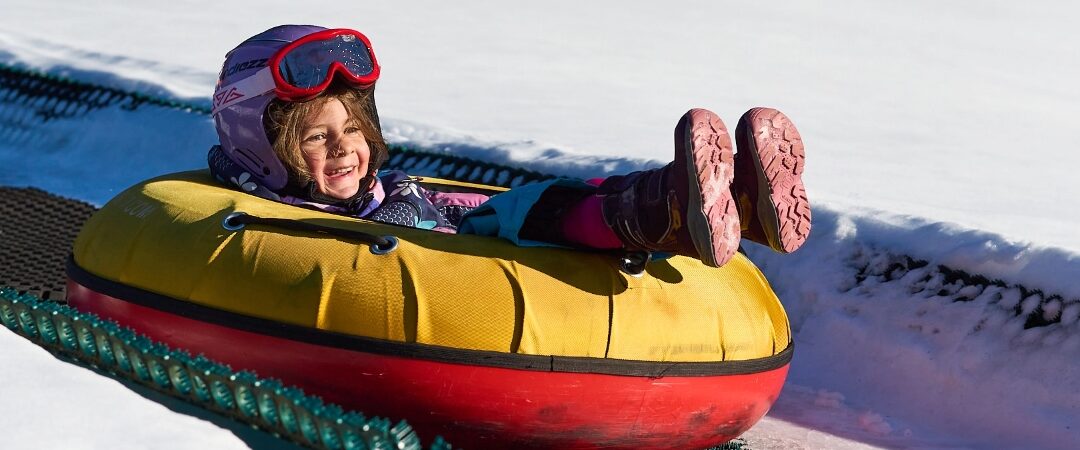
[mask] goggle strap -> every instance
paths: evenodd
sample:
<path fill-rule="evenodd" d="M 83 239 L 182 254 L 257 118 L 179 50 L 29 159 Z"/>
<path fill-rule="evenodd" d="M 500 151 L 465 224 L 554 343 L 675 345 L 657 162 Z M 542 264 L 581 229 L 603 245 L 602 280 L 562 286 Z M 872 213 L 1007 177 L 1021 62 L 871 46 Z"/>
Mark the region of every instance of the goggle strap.
<path fill-rule="evenodd" d="M 275 85 L 273 76 L 269 67 L 261 68 L 256 74 L 236 82 L 216 89 L 213 98 L 212 115 L 216 115 L 222 110 L 228 107 L 245 100 L 274 91 Z"/>

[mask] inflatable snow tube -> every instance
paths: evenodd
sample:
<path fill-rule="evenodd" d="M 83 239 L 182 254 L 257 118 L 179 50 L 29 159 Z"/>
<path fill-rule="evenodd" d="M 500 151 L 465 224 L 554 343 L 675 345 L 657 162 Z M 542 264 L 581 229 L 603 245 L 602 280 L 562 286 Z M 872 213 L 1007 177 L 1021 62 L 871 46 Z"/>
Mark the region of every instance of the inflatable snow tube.
<path fill-rule="evenodd" d="M 757 268 L 741 254 L 719 270 L 682 256 L 650 263 L 644 276 L 626 276 L 612 255 L 557 248 L 521 248 L 496 238 L 449 234 L 388 225 L 280 204 L 219 186 L 205 170 L 163 176 L 130 188 L 105 205 L 82 227 L 69 262 L 68 302 L 74 307 L 108 317 L 164 343 L 297 386 L 334 403 L 372 415 L 407 419 L 426 439 L 439 435 L 465 448 L 639 448 L 643 447 L 704 448 L 731 440 L 755 424 L 777 399 L 793 354 L 788 321 L 782 306 Z M 265 224 L 236 225 L 225 218 L 238 213 L 319 228 L 313 231 Z M 397 238 L 396 248 L 373 245 L 352 238 L 356 231 Z"/>

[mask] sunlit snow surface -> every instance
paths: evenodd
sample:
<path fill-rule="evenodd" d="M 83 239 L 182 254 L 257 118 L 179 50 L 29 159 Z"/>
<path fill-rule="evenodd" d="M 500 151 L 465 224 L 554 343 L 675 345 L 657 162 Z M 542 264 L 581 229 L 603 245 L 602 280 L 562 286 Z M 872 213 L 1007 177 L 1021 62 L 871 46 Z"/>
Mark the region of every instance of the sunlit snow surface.
<path fill-rule="evenodd" d="M 809 158 L 806 180 L 815 209 L 813 238 L 793 255 L 777 255 L 754 245 L 747 248 L 784 302 L 794 326 L 796 354 L 784 393 L 768 418 L 745 436 L 754 448 L 965 447 L 1073 448 L 1080 439 L 1080 285 L 1073 280 L 1080 271 L 1080 208 L 1071 208 L 1080 139 L 1074 123 L 1080 115 L 1080 59 L 1073 57 L 1080 35 L 1072 27 L 1078 7 L 1068 2 L 936 2 L 925 0 L 899 3 L 846 1 L 775 4 L 575 2 L 536 2 L 513 6 L 499 2 L 377 4 L 313 2 L 294 9 L 294 3 L 179 1 L 157 3 L 36 1 L 4 6 L 0 21 L 0 61 L 99 83 L 205 104 L 224 53 L 241 39 L 278 23 L 294 22 L 356 27 L 371 36 L 384 70 L 377 95 L 388 137 L 391 141 L 572 176 L 618 173 L 659 164 L 670 157 L 671 126 L 688 107 L 712 107 L 733 127 L 742 111 L 757 104 L 781 108 L 795 120 L 806 141 Z M 6 331 L 0 331 L 0 419 L 19 428 L 2 446 L 86 448 L 231 448 L 272 444 L 233 426 L 57 360 Z M 78 119 L 27 127 L 15 145 L 0 147 L 0 185 L 31 186 L 100 204 L 130 184 L 158 174 L 200 167 L 215 137 L 208 117 L 147 107 L 134 112 L 108 107 Z M 1041 306 L 1016 291 L 980 291 L 970 302 L 935 294 L 910 278 L 857 280 L 857 269 L 889 255 L 903 255 L 1061 296 Z M 1021 316 L 1033 311 L 1056 319 L 1053 325 L 1025 329 Z"/>

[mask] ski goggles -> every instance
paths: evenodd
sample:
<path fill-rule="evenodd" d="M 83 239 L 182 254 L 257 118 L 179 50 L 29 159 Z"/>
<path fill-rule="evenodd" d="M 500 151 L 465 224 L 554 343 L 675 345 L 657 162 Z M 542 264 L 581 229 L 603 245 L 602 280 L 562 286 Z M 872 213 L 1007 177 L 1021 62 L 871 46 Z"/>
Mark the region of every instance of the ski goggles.
<path fill-rule="evenodd" d="M 213 113 L 246 99 L 273 91 L 278 98 L 287 101 L 304 101 L 315 97 L 324 91 L 337 76 L 352 85 L 361 88 L 368 88 L 374 85 L 379 76 L 380 69 L 369 41 L 361 32 L 348 29 L 329 29 L 307 35 L 278 50 L 266 61 L 267 66 L 255 74 L 226 86 L 219 86 L 215 91 L 213 102 Z"/>

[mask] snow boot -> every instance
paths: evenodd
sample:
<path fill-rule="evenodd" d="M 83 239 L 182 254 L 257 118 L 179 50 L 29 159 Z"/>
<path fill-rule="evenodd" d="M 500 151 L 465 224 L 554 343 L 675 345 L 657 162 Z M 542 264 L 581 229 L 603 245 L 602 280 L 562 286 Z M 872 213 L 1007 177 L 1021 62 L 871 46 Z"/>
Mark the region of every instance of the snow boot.
<path fill-rule="evenodd" d="M 732 189 L 737 200 L 741 226 L 742 237 L 767 246 L 780 253 L 789 253 L 800 247 L 808 237 L 811 226 L 811 212 L 804 185 L 801 178 L 804 168 L 804 147 L 800 134 L 788 117 L 779 111 L 769 108 L 753 108 L 742 116 L 736 128 L 736 139 L 738 151 L 735 157 L 735 174 Z"/>
<path fill-rule="evenodd" d="M 603 196 L 602 209 L 603 219 L 627 249 L 673 253 L 697 258 L 707 265 L 719 268 L 730 259 L 738 247 L 740 236 L 739 216 L 730 186 L 734 172 L 734 160 L 731 138 L 723 122 L 712 112 L 702 109 L 692 109 L 682 116 L 675 129 L 675 160 L 662 168 L 609 177 L 599 186 L 597 194 Z"/>

